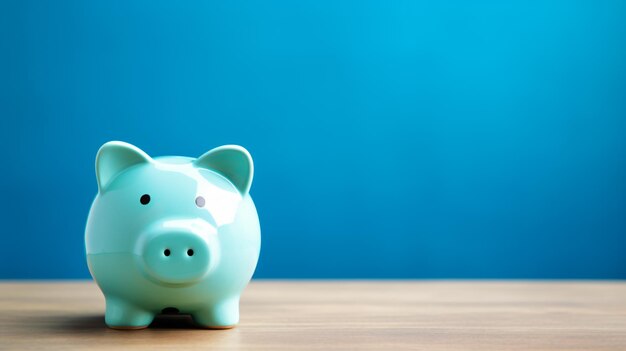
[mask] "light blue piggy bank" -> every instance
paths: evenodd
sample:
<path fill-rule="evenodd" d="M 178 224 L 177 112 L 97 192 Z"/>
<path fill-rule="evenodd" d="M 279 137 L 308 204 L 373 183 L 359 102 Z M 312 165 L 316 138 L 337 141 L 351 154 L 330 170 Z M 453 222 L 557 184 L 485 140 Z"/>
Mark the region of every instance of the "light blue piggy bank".
<path fill-rule="evenodd" d="M 96 172 L 99 190 L 90 210 L 85 236 L 87 260 L 90 272 L 104 294 L 106 301 L 105 322 L 111 328 L 138 329 L 147 327 L 156 315 L 166 309 L 191 315 L 197 324 L 209 328 L 231 328 L 239 322 L 239 298 L 255 270 L 260 250 L 260 227 L 257 212 L 249 193 L 253 175 L 253 164 L 249 153 L 241 146 L 222 146 L 208 152 L 196 159 L 184 157 L 164 157 L 152 158 L 135 146 L 123 142 L 113 141 L 101 146 L 96 159 Z"/>

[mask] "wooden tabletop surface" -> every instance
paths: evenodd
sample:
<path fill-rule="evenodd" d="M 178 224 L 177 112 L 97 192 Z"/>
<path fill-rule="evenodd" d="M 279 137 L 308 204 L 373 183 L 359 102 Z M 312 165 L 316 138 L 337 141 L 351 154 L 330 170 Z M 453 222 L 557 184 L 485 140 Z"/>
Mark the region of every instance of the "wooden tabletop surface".
<path fill-rule="evenodd" d="M 0 282 L 0 350 L 57 349 L 61 350 L 74 349 L 208 349 L 293 350 L 297 349 L 330 350 L 340 349 L 371 350 L 626 350 L 626 282 L 617 282 L 439 281 L 253 281 L 242 296 L 240 325 L 230 330 L 212 330 L 196 329 L 188 316 L 159 316 L 150 328 L 137 331 L 123 331 L 108 329 L 103 322 L 104 300 L 98 288 L 91 282 L 5 282 Z"/>

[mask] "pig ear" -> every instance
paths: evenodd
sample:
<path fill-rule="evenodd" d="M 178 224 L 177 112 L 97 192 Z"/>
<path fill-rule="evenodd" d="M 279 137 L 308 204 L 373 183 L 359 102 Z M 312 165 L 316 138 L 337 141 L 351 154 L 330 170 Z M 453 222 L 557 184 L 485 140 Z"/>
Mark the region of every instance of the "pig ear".
<path fill-rule="evenodd" d="M 106 188 L 113 178 L 121 172 L 130 167 L 142 163 L 148 163 L 152 161 L 152 158 L 140 149 L 130 144 L 119 141 L 111 141 L 104 144 L 99 150 L 96 157 L 96 173 L 99 190 L 102 192 Z"/>
<path fill-rule="evenodd" d="M 212 170 L 217 172 L 231 181 L 243 196 L 250 190 L 253 177 L 253 161 L 248 151 L 243 147 L 236 145 L 225 145 L 211 150 L 207 152 L 194 161 L 195 166 Z"/>

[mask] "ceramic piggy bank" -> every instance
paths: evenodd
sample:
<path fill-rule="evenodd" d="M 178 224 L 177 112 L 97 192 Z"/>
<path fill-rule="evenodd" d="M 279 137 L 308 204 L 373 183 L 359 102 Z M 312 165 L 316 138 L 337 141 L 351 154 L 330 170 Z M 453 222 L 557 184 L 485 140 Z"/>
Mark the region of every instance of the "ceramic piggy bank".
<path fill-rule="evenodd" d="M 222 146 L 207 152 L 197 159 L 184 157 L 151 157 L 135 146 L 123 142 L 111 141 L 101 147 L 96 158 L 96 173 L 99 191 L 91 207 L 85 233 L 86 253 L 90 272 L 105 296 L 106 304 L 105 320 L 108 327 L 124 329 L 138 329 L 147 327 L 156 315 L 165 309 L 191 315 L 199 326 L 218 329 L 234 327 L 239 321 L 239 298 L 255 270 L 260 250 L 260 227 L 257 212 L 249 193 L 253 175 L 253 164 L 249 153 L 241 146 Z"/>

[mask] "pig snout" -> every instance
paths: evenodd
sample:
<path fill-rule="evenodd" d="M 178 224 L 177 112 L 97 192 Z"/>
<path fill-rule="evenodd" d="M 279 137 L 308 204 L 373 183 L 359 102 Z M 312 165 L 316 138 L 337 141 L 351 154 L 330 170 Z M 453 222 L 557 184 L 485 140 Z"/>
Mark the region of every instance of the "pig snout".
<path fill-rule="evenodd" d="M 150 231 L 140 245 L 138 254 L 143 262 L 145 272 L 156 282 L 164 284 L 181 284 L 197 282 L 207 275 L 218 259 L 217 250 L 215 243 L 211 243 L 210 236 L 201 226 L 193 225 L 173 225 L 169 224 L 161 224 L 157 230 Z"/>

